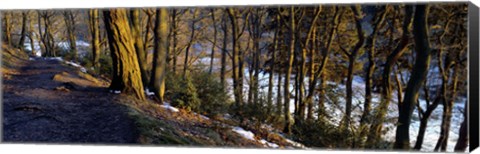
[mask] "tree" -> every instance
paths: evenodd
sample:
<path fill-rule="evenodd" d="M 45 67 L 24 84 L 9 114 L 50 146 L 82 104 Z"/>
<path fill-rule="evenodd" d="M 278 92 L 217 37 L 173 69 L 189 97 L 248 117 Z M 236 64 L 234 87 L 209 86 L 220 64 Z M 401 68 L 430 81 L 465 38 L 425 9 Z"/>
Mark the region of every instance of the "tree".
<path fill-rule="evenodd" d="M 54 23 L 53 18 L 58 14 L 54 11 L 49 10 L 41 11 L 39 9 L 38 14 L 38 25 L 40 38 L 42 42 L 43 46 L 45 50 L 45 54 L 43 54 L 43 56 L 50 57 L 56 57 L 55 42 L 54 36 L 52 30 L 53 32 L 52 26 Z M 41 22 L 43 18 L 44 28 L 42 31 L 42 26 Z"/>
<path fill-rule="evenodd" d="M 76 40 L 76 36 L 75 32 L 76 30 L 75 25 L 76 27 L 75 18 L 73 12 L 70 10 L 65 10 L 64 12 L 63 10 L 64 21 L 66 26 L 68 39 L 69 40 L 69 44 L 70 52 L 74 53 L 74 56 L 73 58 L 76 62 L 77 60 L 77 55 Z"/>
<path fill-rule="evenodd" d="M 4 14 L 3 17 L 3 27 L 5 27 L 4 30 L 4 34 L 3 32 L 4 38 L 4 43 L 5 41 L 7 45 L 11 45 L 11 34 L 12 28 L 11 19 L 12 13 L 10 12 L 5 12 L 7 13 L 2 13 Z"/>
<path fill-rule="evenodd" d="M 134 46 L 134 42 L 128 20 L 127 15 L 127 10 L 122 8 L 119 9 L 114 9 L 104 10 L 103 13 L 104 21 L 110 48 L 113 65 L 113 71 L 112 80 L 109 88 L 112 90 L 119 90 L 124 93 L 129 94 L 133 94 L 139 99 L 144 101 L 145 97 L 138 64 L 137 57 Z"/>
<path fill-rule="evenodd" d="M 27 34 L 27 20 L 29 11 L 22 11 L 22 24 L 21 37 L 19 41 L 18 46 L 21 50 L 24 50 L 24 45 Z M 32 49 L 33 51 L 33 48 Z"/>
<path fill-rule="evenodd" d="M 367 70 L 365 73 L 365 93 L 364 110 L 361 117 L 360 124 L 360 135 L 359 139 L 362 145 L 359 147 L 363 147 L 363 139 L 366 135 L 367 131 L 367 127 L 370 122 L 370 117 L 372 97 L 372 89 L 373 75 L 375 71 L 376 64 L 375 62 L 376 50 L 377 36 L 378 32 L 383 24 L 389 8 L 391 7 L 387 5 L 382 7 L 376 7 L 376 11 L 379 13 L 375 13 L 373 19 L 373 30 L 371 34 L 366 41 L 367 46 L 368 63 Z"/>
<path fill-rule="evenodd" d="M 238 108 L 239 107 L 243 104 L 243 64 L 242 60 L 243 60 L 241 51 L 239 49 L 238 40 L 241 35 L 240 33 L 239 35 L 240 30 L 236 15 L 237 15 L 236 11 L 232 8 L 227 8 L 226 10 L 230 19 L 230 21 L 232 32 L 232 68 L 233 74 L 232 72 L 233 80 L 233 85 L 235 100 L 235 104 Z"/>
<path fill-rule="evenodd" d="M 89 31 L 91 36 L 92 56 L 93 54 L 92 58 L 93 66 L 97 69 L 99 68 L 100 50 L 100 37 L 99 24 L 99 20 L 98 9 L 90 9 L 88 13 Z"/>
<path fill-rule="evenodd" d="M 367 144 L 371 148 L 375 147 L 378 142 L 381 138 L 381 134 L 383 126 L 383 124 L 391 99 L 392 92 L 390 76 L 392 68 L 401 55 L 403 54 L 406 48 L 409 43 L 409 28 L 411 24 L 412 15 L 413 9 L 411 5 L 406 5 L 404 10 L 404 18 L 402 28 L 402 34 L 401 38 L 399 42 L 391 53 L 387 57 L 382 74 L 382 83 L 381 100 L 380 104 L 376 107 L 371 120 L 371 124 L 369 129 L 370 131 L 369 135 L 367 135 Z"/>
<path fill-rule="evenodd" d="M 213 9 L 210 9 L 213 29 L 214 31 L 214 36 L 211 49 L 210 66 L 209 70 L 209 74 L 212 74 L 213 68 L 213 64 L 214 60 L 215 50 L 217 39 L 217 31 L 216 24 L 215 13 L 215 9 L 211 8 Z"/>
<path fill-rule="evenodd" d="M 140 67 L 141 77 L 144 87 L 147 87 L 148 81 L 146 68 L 147 66 L 146 56 L 145 45 L 143 42 L 142 37 L 141 26 L 139 17 L 140 13 L 140 9 L 130 9 L 130 20 L 132 32 L 132 35 L 134 39 L 134 45 L 137 57 L 138 63 Z M 147 34 L 145 35 L 148 35 L 148 30 L 147 28 Z"/>
<path fill-rule="evenodd" d="M 454 148 L 454 151 L 457 152 L 465 152 L 466 149 L 468 145 L 469 136 L 468 133 L 468 117 L 467 112 L 469 111 L 468 108 L 468 101 L 465 101 L 465 108 L 463 116 L 464 116 L 464 120 L 461 125 L 459 132 L 459 139 L 458 139 L 456 144 Z"/>
<path fill-rule="evenodd" d="M 168 9 L 164 8 L 158 8 L 156 12 L 156 18 L 154 32 L 154 42 L 159 42 L 154 44 L 154 58 L 152 72 L 150 80 L 150 87 L 159 101 L 162 103 L 164 102 L 165 83 L 166 73 L 166 61 L 169 41 L 167 35 L 168 37 L 168 31 L 169 27 L 168 20 L 169 15 L 168 13 Z"/>
<path fill-rule="evenodd" d="M 363 46 L 364 45 L 365 37 L 362 28 L 362 24 L 361 22 L 363 18 L 362 14 L 360 10 L 360 6 L 352 6 L 351 9 L 353 11 L 358 40 L 354 47 L 349 51 L 345 50 L 340 44 L 340 47 L 344 53 L 345 54 L 347 55 L 349 63 L 348 68 L 348 72 L 346 82 L 346 107 L 345 112 L 346 114 L 343 121 L 343 126 L 341 126 L 345 129 L 349 128 L 351 120 L 352 105 L 353 93 L 352 84 L 355 61 L 359 51 Z"/>
<path fill-rule="evenodd" d="M 220 77 L 220 81 L 223 87 L 224 85 L 225 87 L 226 79 L 226 75 L 227 55 L 228 51 L 227 47 L 228 41 L 228 27 L 227 20 L 228 20 L 226 16 L 227 13 L 224 13 L 223 15 L 222 28 L 221 26 L 223 33 L 223 42 L 222 46 L 221 63 Z"/>
<path fill-rule="evenodd" d="M 192 18 L 190 38 L 187 46 L 186 49 L 184 60 L 183 77 L 186 78 L 188 66 L 188 61 L 189 57 L 190 49 L 193 44 L 195 40 L 195 32 L 196 28 L 195 25 L 198 20 L 196 17 L 199 9 L 195 8 L 193 10 L 193 16 Z"/>
<path fill-rule="evenodd" d="M 289 7 L 289 12 L 290 20 L 288 25 L 289 31 L 289 42 L 288 59 L 288 63 L 286 68 L 285 69 L 284 93 L 284 113 L 285 123 L 283 132 L 290 134 L 292 130 L 293 120 L 290 113 L 290 91 L 289 89 L 293 63 L 294 59 L 295 47 L 296 34 L 295 36 L 296 31 L 295 24 L 295 8 L 293 5 L 290 9 Z"/>
<path fill-rule="evenodd" d="M 423 4 L 421 5 L 417 5 L 414 17 L 413 25 L 413 29 L 415 45 L 415 49 L 416 57 L 414 66 L 409 80 L 407 86 L 403 102 L 401 104 L 399 110 L 399 117 L 397 126 L 396 133 L 394 148 L 399 149 L 409 150 L 410 148 L 409 132 L 410 122 L 413 110 L 417 101 L 419 93 L 418 93 L 426 78 L 430 62 L 430 44 L 428 39 L 427 30 L 427 26 L 426 22 L 428 14 L 427 9 L 429 7 Z"/>

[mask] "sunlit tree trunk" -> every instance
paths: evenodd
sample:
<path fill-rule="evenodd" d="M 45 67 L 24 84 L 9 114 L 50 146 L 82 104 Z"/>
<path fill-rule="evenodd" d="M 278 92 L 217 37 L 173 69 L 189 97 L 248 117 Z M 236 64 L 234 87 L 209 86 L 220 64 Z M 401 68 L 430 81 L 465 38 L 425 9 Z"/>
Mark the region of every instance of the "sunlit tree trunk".
<path fill-rule="evenodd" d="M 286 134 L 291 134 L 292 128 L 292 126 L 294 122 L 292 116 L 291 118 L 290 109 L 290 91 L 289 87 L 290 85 L 290 81 L 293 65 L 295 49 L 295 38 L 296 40 L 295 33 L 295 8 L 292 6 L 289 10 L 290 19 L 289 28 L 289 36 L 290 34 L 289 41 L 289 48 L 287 58 L 288 56 L 288 63 L 286 69 L 285 67 L 285 72 L 284 93 L 284 117 L 285 123 L 283 132 L 288 133 Z"/>
<path fill-rule="evenodd" d="M 11 12 L 6 12 L 2 13 L 3 15 L 3 22 L 4 34 L 3 32 L 4 38 L 4 43 L 5 41 L 7 45 L 12 45 L 11 38 Z"/>
<path fill-rule="evenodd" d="M 146 70 L 147 64 L 146 57 L 146 52 L 144 46 L 145 45 L 142 39 L 142 34 L 140 20 L 140 10 L 135 8 L 131 9 L 130 10 L 130 21 L 132 32 L 132 36 L 134 40 L 134 45 L 140 70 L 142 81 L 144 87 L 147 87 L 148 83 L 147 71 Z M 149 35 L 147 30 L 147 35 Z"/>
<path fill-rule="evenodd" d="M 127 10 L 123 8 L 118 9 L 114 9 L 104 10 L 103 13 L 104 21 L 108 39 L 111 54 L 113 65 L 113 74 L 112 81 L 110 87 L 111 90 L 119 90 L 124 93 L 129 94 L 135 95 L 138 99 L 143 100 L 145 99 L 144 91 L 138 64 L 137 57 L 135 50 L 133 38 L 131 34 L 131 30 L 128 21 L 127 14 Z"/>
<path fill-rule="evenodd" d="M 93 57 L 93 65 L 95 69 L 99 69 L 100 49 L 100 39 L 99 22 L 99 18 L 98 9 L 90 9 L 89 12 L 89 27 L 91 38 L 91 48 Z"/>
<path fill-rule="evenodd" d="M 164 99 L 165 86 L 166 70 L 166 64 L 168 48 L 169 41 L 167 36 L 168 36 L 169 25 L 168 20 L 169 15 L 168 14 L 168 10 L 165 8 L 159 8 L 156 13 L 156 17 L 154 35 L 154 42 L 156 42 L 154 46 L 154 58 L 152 71 L 152 75 L 150 81 L 150 86 L 155 94 L 159 101 L 163 103 Z"/>
<path fill-rule="evenodd" d="M 238 27 L 238 23 L 236 18 L 236 14 L 235 10 L 231 8 L 227 8 L 227 12 L 229 16 L 231 25 L 232 33 L 233 31 L 232 38 L 232 67 L 233 85 L 235 100 L 235 104 L 238 108 L 239 107 L 243 104 L 243 86 L 241 80 L 243 80 L 243 78 L 239 76 L 243 76 L 243 71 L 241 70 L 242 68 L 240 62 L 240 57 L 239 59 L 240 54 L 238 50 L 239 49 L 238 44 L 238 34 L 239 32 Z"/>

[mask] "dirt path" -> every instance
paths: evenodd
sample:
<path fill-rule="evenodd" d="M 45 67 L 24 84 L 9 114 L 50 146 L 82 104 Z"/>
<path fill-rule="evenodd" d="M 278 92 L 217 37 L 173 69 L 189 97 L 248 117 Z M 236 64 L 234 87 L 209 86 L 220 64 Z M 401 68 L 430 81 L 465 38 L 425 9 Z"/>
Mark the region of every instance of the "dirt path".
<path fill-rule="evenodd" d="M 128 117 L 127 112 L 125 107 L 115 103 L 119 96 L 107 92 L 105 85 L 101 86 L 77 75 L 78 70 L 72 67 L 66 66 L 57 60 L 51 60 L 37 59 L 35 60 L 27 61 L 19 68 L 19 73 L 8 79 L 4 79 L 2 87 L 3 89 L 3 142 L 18 143 L 34 143 L 38 142 L 47 143 L 97 143 L 114 144 L 133 143 L 137 142 L 138 134 L 132 120 Z M 75 81 L 68 83 L 53 79 L 56 74 L 62 74 Z"/>

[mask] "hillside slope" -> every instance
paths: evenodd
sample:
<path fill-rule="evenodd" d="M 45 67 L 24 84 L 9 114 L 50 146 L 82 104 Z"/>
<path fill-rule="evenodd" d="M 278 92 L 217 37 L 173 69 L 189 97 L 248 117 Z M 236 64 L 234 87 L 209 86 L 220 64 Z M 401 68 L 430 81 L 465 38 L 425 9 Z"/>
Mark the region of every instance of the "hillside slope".
<path fill-rule="evenodd" d="M 253 148 L 302 148 L 304 146 L 287 139 L 280 134 L 276 133 L 267 126 L 263 127 L 259 130 L 248 131 L 238 125 L 238 121 L 227 118 L 218 118 L 214 120 L 199 114 L 171 107 L 166 103 L 161 105 L 149 100 L 141 101 L 127 95 L 111 93 L 107 90 L 108 81 L 94 77 L 82 71 L 82 67 L 74 63 L 64 61 L 60 58 L 30 58 L 25 53 L 3 46 L 3 54 L 2 75 L 4 80 L 2 85 L 3 95 L 3 141 L 14 143 L 36 142 L 59 143 L 70 143 L 135 144 L 195 146 L 234 147 Z M 264 132 L 256 135 L 251 132 Z"/>

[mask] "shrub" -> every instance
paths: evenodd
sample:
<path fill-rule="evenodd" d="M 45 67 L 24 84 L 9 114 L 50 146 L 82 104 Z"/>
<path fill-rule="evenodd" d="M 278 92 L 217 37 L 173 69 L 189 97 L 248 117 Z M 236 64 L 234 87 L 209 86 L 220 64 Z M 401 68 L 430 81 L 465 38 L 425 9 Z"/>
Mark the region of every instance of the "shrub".
<path fill-rule="evenodd" d="M 257 103 L 247 103 L 240 107 L 240 110 L 242 110 L 243 115 L 239 115 L 245 117 L 253 118 L 252 120 L 260 122 L 265 122 L 270 119 L 273 115 L 269 113 L 269 107 L 265 104 L 267 103 L 267 99 L 266 95 L 262 92 L 259 93 L 259 98 Z"/>
<path fill-rule="evenodd" d="M 98 67 L 99 68 L 90 69 L 94 67 L 93 60 L 93 56 L 91 52 L 87 52 L 87 54 L 81 59 L 80 60 L 80 64 L 89 70 L 89 73 L 96 75 L 102 75 L 108 77 L 106 78 L 111 78 L 111 74 L 113 70 L 112 66 L 113 64 L 110 55 L 101 53 L 99 58 Z"/>
<path fill-rule="evenodd" d="M 166 83 L 169 83 L 166 87 L 167 88 L 169 92 L 168 93 L 170 96 L 171 104 L 174 106 L 181 108 L 198 112 L 201 104 L 200 100 L 197 95 L 197 90 L 193 83 L 192 82 L 191 78 L 188 77 L 184 79 L 181 77 L 177 75 L 172 75 L 171 77 L 167 77 L 167 79 Z"/>
<path fill-rule="evenodd" d="M 228 94 L 224 87 L 221 84 L 219 80 L 209 73 L 202 71 L 192 73 L 193 82 L 197 90 L 198 96 L 202 103 L 199 111 L 206 113 L 207 115 L 214 116 L 225 113 L 227 112 L 230 105 Z"/>
<path fill-rule="evenodd" d="M 298 141 L 305 144 L 307 146 L 316 147 L 339 148 L 345 148 L 346 140 L 347 136 L 339 129 L 335 126 L 326 121 L 313 121 L 301 120 L 296 122 L 292 129 L 293 134 L 293 138 Z"/>
<path fill-rule="evenodd" d="M 201 71 L 193 72 L 185 79 L 180 75 L 169 72 L 168 71 L 165 84 L 166 88 L 165 95 L 166 100 L 170 100 L 172 105 L 178 107 L 188 109 L 204 114 L 211 116 L 216 116 L 225 113 L 229 110 L 230 105 L 229 98 L 227 92 L 216 78 L 208 73 Z"/>

